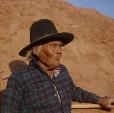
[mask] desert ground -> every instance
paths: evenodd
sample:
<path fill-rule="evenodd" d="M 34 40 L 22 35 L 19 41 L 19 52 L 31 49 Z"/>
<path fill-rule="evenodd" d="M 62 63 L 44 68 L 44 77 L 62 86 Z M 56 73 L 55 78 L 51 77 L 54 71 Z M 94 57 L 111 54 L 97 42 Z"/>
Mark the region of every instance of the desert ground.
<path fill-rule="evenodd" d="M 11 73 L 17 69 L 27 65 L 28 63 L 27 59 L 19 56 L 18 53 L 25 45 L 29 44 L 29 29 L 31 24 L 35 21 L 40 19 L 45 18 L 52 20 L 56 25 L 59 32 L 70 32 L 75 35 L 75 39 L 71 43 L 66 46 L 62 48 L 63 54 L 61 61 L 68 69 L 71 76 L 75 84 L 91 92 L 93 92 L 101 96 L 111 95 L 114 99 L 114 19 L 106 16 L 100 13 L 94 9 L 88 9 L 75 7 L 62 0 L 5 0 L 0 0 L 0 87 L 1 95 L 5 88 L 7 83 L 7 79 L 11 74 Z M 71 113 L 105 113 L 107 112 L 99 109 L 73 109 Z M 113 109 L 110 113 L 114 113 Z M 1 98 L 2 100 L 2 95 Z"/>

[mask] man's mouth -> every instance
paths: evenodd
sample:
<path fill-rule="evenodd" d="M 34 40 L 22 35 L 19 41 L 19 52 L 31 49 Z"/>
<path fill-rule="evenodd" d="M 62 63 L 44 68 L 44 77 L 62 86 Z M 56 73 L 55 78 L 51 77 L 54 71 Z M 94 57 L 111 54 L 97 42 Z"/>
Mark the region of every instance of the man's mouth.
<path fill-rule="evenodd" d="M 60 57 L 55 57 L 56 60 L 60 60 Z"/>
<path fill-rule="evenodd" d="M 56 58 L 55 60 L 60 60 L 60 58 Z"/>

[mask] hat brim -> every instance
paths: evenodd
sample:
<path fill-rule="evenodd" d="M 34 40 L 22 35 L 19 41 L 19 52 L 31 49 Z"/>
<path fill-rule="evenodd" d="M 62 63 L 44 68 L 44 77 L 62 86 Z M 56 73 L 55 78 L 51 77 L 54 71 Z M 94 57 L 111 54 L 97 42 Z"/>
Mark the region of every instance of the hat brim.
<path fill-rule="evenodd" d="M 40 39 L 36 40 L 23 48 L 19 53 L 19 55 L 25 57 L 28 51 L 31 50 L 32 47 L 40 45 L 53 41 L 60 41 L 64 44 L 61 46 L 64 46 L 69 43 L 74 39 L 74 35 L 72 33 L 62 32 L 64 33 L 59 33 L 52 35 L 41 37 Z"/>

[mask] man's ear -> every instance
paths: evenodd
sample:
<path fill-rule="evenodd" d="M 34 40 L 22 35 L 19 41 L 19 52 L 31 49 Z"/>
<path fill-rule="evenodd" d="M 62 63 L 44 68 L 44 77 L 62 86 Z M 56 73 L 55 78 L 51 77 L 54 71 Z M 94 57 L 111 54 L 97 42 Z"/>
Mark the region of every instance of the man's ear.
<path fill-rule="evenodd" d="M 32 53 L 37 54 L 37 48 L 35 47 L 32 48 Z"/>
<path fill-rule="evenodd" d="M 35 55 L 39 56 L 41 49 L 42 46 L 36 46 L 38 47 L 34 47 L 33 46 L 32 51 Z"/>

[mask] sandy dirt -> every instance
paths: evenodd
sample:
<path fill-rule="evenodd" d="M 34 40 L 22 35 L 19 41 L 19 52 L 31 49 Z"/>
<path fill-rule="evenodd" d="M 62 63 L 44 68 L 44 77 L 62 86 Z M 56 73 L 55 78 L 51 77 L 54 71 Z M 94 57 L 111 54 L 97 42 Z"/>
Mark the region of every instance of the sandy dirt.
<path fill-rule="evenodd" d="M 0 0 L 0 87 L 1 93 L 5 88 L 7 83 L 7 79 L 11 74 L 15 70 L 24 66 L 28 63 L 25 58 L 19 57 L 18 53 L 25 45 L 29 44 L 29 27 L 33 22 L 42 18 L 47 18 L 53 20 L 53 21 L 57 27 L 59 32 L 70 32 L 74 33 L 75 37 L 74 41 L 62 48 L 63 50 L 63 55 L 61 61 L 68 69 L 70 74 L 74 81 L 78 86 L 82 87 L 87 90 L 95 93 L 101 96 L 109 95 L 114 98 L 114 19 L 105 16 L 101 14 L 94 9 L 77 8 L 67 3 L 60 0 L 21 0 Z M 79 109 L 75 110 L 72 110 L 72 113 L 103 113 L 107 112 L 97 109 Z M 113 109 L 110 113 L 114 113 Z"/>

